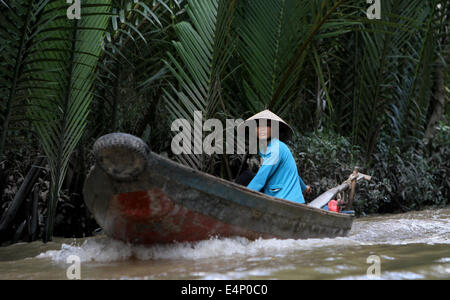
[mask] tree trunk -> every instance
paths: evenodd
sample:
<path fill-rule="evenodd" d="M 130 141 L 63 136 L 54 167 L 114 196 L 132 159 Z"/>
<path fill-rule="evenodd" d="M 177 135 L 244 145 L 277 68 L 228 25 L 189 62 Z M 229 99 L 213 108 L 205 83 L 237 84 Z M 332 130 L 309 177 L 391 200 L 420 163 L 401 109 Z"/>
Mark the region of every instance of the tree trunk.
<path fill-rule="evenodd" d="M 316 79 L 316 112 L 315 129 L 320 129 L 322 125 L 322 118 L 323 104 L 322 89 L 320 85 L 320 80 L 318 76 Z"/>
<path fill-rule="evenodd" d="M 45 161 L 43 157 L 39 157 L 28 173 L 20 187 L 19 191 L 16 193 L 14 198 L 10 205 L 2 217 L 0 223 L 0 233 L 6 231 L 6 230 L 15 217 L 24 200 L 25 200 L 33 187 L 42 169 L 42 167 Z"/>

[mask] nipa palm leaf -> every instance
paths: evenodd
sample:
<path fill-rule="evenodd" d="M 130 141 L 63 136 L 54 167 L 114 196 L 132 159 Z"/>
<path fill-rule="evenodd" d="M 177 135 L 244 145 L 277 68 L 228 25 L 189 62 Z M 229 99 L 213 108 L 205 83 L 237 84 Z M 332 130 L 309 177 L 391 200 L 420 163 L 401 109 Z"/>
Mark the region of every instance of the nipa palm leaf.
<path fill-rule="evenodd" d="M 35 45 L 40 42 L 36 37 L 36 33 L 41 30 L 43 25 L 42 16 L 45 6 L 50 0 L 31 1 L 33 0 L 24 0 L 20 1 L 13 1 L 6 5 L 6 3 L 0 4 L 0 95 L 1 99 L 0 104 L 0 158 L 2 155 L 7 145 L 7 141 L 10 142 L 14 135 L 10 134 L 13 130 L 13 126 L 20 126 L 17 121 L 25 118 L 25 112 L 26 106 L 25 97 L 28 92 L 28 88 L 33 85 L 30 82 L 30 70 L 36 74 L 43 71 L 31 66 L 30 60 L 27 60 Z M 46 81 L 45 77 L 40 77 L 41 82 Z"/>
<path fill-rule="evenodd" d="M 234 5 L 234 1 L 224 0 L 200 0 L 196 1 L 188 1 L 186 10 L 189 16 L 190 22 L 183 21 L 173 26 L 179 40 L 173 42 L 178 58 L 170 53 L 167 65 L 177 80 L 179 88 L 171 84 L 171 90 L 165 90 L 165 97 L 168 110 L 171 115 L 171 120 L 184 119 L 194 128 L 194 113 L 198 112 L 204 117 L 209 118 L 215 115 L 220 95 L 220 84 L 224 67 L 230 57 L 233 48 L 228 39 L 228 31 Z M 176 157 L 180 162 L 197 169 L 205 169 L 205 159 L 202 154 L 194 155 L 185 153 Z M 182 145 L 196 152 L 201 152 L 203 143 L 203 132 L 195 133 L 193 140 L 190 133 L 185 132 L 186 141 L 191 141 L 193 145 Z"/>
<path fill-rule="evenodd" d="M 50 194 L 48 201 L 45 238 L 46 242 L 52 238 L 55 212 L 60 190 L 66 173 L 69 159 L 84 131 L 92 97 L 91 89 L 99 54 L 101 50 L 105 29 L 109 18 L 110 0 L 96 0 L 84 1 L 81 19 L 69 20 L 66 15 L 67 6 L 60 1 L 54 0 L 48 2 L 45 6 L 42 19 L 35 37 L 38 42 L 27 58 L 28 65 L 27 69 L 32 85 L 28 87 L 29 91 L 28 102 L 29 106 L 29 115 L 33 122 L 34 128 L 50 165 L 51 181 Z"/>

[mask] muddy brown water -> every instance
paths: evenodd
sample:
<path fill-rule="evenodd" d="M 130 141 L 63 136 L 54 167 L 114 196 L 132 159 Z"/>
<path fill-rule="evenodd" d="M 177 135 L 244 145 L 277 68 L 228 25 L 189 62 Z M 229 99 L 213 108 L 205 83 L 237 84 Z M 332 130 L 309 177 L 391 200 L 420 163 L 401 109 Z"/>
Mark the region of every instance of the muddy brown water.
<path fill-rule="evenodd" d="M 251 241 L 240 237 L 219 239 L 215 238 L 205 241 L 167 245 L 156 245 L 148 247 L 130 245 L 102 236 L 79 239 L 55 239 L 46 245 L 41 242 L 22 243 L 0 248 L 0 279 L 66 279 L 78 276 L 82 279 L 450 279 L 450 208 L 442 209 L 391 215 L 373 216 L 356 219 L 348 237 L 331 239 L 285 240 L 272 239 Z"/>

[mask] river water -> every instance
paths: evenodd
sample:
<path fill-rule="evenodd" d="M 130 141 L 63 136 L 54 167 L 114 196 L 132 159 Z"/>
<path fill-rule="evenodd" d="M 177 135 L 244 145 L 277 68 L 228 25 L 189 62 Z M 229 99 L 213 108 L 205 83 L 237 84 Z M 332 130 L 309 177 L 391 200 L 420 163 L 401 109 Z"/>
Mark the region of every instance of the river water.
<path fill-rule="evenodd" d="M 40 242 L 22 243 L 0 248 L 0 279 L 68 279 L 67 274 L 78 276 L 82 279 L 278 279 L 450 279 L 450 208 L 391 215 L 373 216 L 356 219 L 348 237 L 331 239 L 287 240 L 272 239 L 251 241 L 241 238 L 212 239 L 195 243 L 182 243 L 170 245 L 156 245 L 148 247 L 130 245 L 101 236 L 82 239 L 58 239 L 46 244 Z M 79 258 L 79 264 L 72 260 L 74 255 Z"/>

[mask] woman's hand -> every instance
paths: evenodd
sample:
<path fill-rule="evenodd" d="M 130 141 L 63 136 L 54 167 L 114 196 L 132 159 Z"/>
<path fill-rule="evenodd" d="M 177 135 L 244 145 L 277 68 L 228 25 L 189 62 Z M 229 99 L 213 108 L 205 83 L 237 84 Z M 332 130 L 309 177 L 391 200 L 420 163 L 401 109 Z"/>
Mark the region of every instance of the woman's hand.
<path fill-rule="evenodd" d="M 306 185 L 306 188 L 304 192 L 303 193 L 304 195 L 308 195 L 309 196 L 312 192 L 312 187 L 311 189 L 310 185 Z"/>

